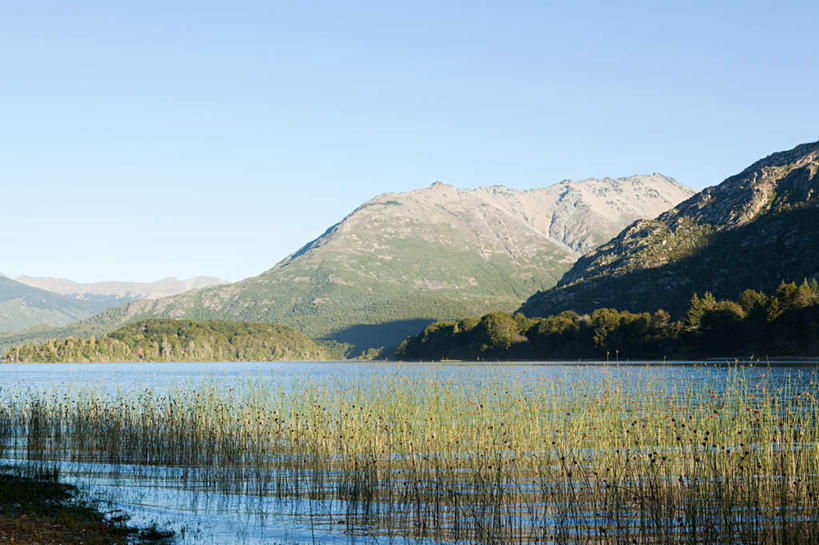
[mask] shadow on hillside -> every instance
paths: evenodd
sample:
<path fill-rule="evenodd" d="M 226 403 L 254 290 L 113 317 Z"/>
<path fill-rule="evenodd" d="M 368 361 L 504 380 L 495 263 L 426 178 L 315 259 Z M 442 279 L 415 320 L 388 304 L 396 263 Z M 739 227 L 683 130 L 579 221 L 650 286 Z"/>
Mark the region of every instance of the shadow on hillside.
<path fill-rule="evenodd" d="M 338 331 L 324 339 L 335 341 L 352 346 L 347 351 L 347 357 L 355 357 L 371 349 L 375 349 L 379 352 L 375 357 L 390 357 L 401 342 L 409 336 L 418 334 L 428 325 L 436 320 L 420 318 L 415 319 L 392 321 L 379 324 L 360 324 L 351 326 Z"/>
<path fill-rule="evenodd" d="M 660 267 L 632 271 L 624 274 L 591 279 L 541 292 L 529 299 L 520 310 L 528 316 L 546 316 L 569 310 L 585 314 L 597 308 L 611 307 L 632 312 L 653 312 L 659 308 L 667 310 L 677 319 L 687 310 L 692 294 L 711 291 L 716 298 L 736 299 L 744 289 L 753 289 L 767 293 L 775 291 L 781 281 L 801 281 L 819 274 L 819 211 L 814 206 L 786 211 L 764 217 L 745 225 L 715 234 L 708 244 L 691 255 Z"/>

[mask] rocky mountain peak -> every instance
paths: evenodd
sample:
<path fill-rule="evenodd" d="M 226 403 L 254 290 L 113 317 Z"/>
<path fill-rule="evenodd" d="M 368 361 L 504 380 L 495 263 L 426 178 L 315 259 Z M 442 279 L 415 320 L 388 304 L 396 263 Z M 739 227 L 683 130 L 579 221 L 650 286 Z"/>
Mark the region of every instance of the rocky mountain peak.
<path fill-rule="evenodd" d="M 738 174 L 728 178 L 720 184 L 707 188 L 662 216 L 660 220 L 673 220 L 679 217 L 688 217 L 700 223 L 706 223 L 714 226 L 735 227 L 752 221 L 761 214 L 790 205 L 806 204 L 815 200 L 816 185 L 815 179 L 819 166 L 819 142 L 810 144 L 803 144 L 789 151 L 775 153 L 753 164 Z"/>
<path fill-rule="evenodd" d="M 556 289 L 536 294 L 523 307 L 524 312 L 539 314 L 557 312 L 566 308 L 584 309 L 615 305 L 632 310 L 646 310 L 651 304 L 650 290 L 661 290 L 672 308 L 683 306 L 694 290 L 709 290 L 727 297 L 738 296 L 732 290 L 750 288 L 772 291 L 783 280 L 801 280 L 814 274 L 819 267 L 819 249 L 812 234 L 819 230 L 819 142 L 797 146 L 791 150 L 770 155 L 717 185 L 705 189 L 654 219 L 643 219 L 633 222 L 610 241 L 580 258 L 562 278 Z"/>
<path fill-rule="evenodd" d="M 582 258 L 564 275 L 559 284 L 564 285 L 601 275 L 618 274 L 635 269 L 658 267 L 693 254 L 718 232 L 743 226 L 766 214 L 794 207 L 819 205 L 817 195 L 819 164 L 819 143 L 801 145 L 791 150 L 770 155 L 717 185 L 705 189 L 652 220 L 639 220 L 630 225 L 609 242 Z"/>

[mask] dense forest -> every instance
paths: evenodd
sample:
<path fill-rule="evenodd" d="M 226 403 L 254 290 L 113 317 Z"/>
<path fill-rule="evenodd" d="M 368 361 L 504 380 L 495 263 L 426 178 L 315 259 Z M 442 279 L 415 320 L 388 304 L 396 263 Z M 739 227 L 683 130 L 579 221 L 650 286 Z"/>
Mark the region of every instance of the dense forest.
<path fill-rule="evenodd" d="M 522 314 L 492 313 L 479 318 L 432 323 L 419 334 L 404 341 L 395 354 L 396 358 L 406 360 L 433 360 L 448 359 L 477 360 L 633 359 L 692 358 L 730 356 L 744 357 L 815 356 L 819 353 L 819 282 L 813 280 L 801 283 L 781 283 L 775 293 L 769 295 L 755 290 L 744 290 L 736 300 L 716 300 L 709 291 L 702 296 L 694 294 L 684 315 L 675 321 L 669 313 L 661 309 L 654 312 L 633 313 L 609 308 L 601 308 L 583 315 L 570 311 L 546 317 L 527 317 Z"/>
<path fill-rule="evenodd" d="M 53 339 L 40 344 L 29 344 L 10 349 L 3 357 L 3 362 L 124 362 L 147 361 L 262 361 L 285 360 L 319 360 L 327 358 L 327 352 L 303 334 L 289 327 L 273 324 L 243 322 L 152 319 L 129 324 L 103 337 Z"/>

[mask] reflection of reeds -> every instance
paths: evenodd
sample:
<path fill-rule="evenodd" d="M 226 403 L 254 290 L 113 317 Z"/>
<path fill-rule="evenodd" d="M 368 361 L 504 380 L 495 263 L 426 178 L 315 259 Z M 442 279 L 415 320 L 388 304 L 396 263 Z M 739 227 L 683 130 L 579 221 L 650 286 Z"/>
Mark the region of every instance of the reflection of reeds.
<path fill-rule="evenodd" d="M 237 389 L 221 389 L 211 385 L 156 394 L 149 391 L 111 396 L 87 391 L 71 394 L 30 394 L 9 400 L 3 411 L 28 458 L 180 466 L 213 485 L 261 494 L 344 501 L 348 523 L 384 534 L 426 537 L 441 541 L 599 543 L 814 543 L 819 541 L 819 405 L 814 382 L 769 390 L 764 382 L 749 385 L 740 369 L 718 386 L 682 384 L 674 390 L 647 385 L 627 389 L 611 379 L 598 386 L 545 379 L 516 384 L 499 382 L 477 389 L 437 380 L 384 379 L 365 383 L 302 384 L 290 387 L 250 384 Z"/>
<path fill-rule="evenodd" d="M 3 456 L 6 448 L 8 439 L 11 434 L 10 425 L 10 418 L 8 412 L 8 408 L 0 403 L 0 457 Z"/>

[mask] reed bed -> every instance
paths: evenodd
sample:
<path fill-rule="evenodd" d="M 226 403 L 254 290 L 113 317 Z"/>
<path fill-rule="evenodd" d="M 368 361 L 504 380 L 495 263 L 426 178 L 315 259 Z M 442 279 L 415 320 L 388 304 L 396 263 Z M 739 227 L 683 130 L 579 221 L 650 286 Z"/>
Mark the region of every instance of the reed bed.
<path fill-rule="evenodd" d="M 28 393 L 5 399 L 3 410 L 14 448 L 31 461 L 63 460 L 179 467 L 194 482 L 236 492 L 309 500 L 308 505 L 342 505 L 350 531 L 382 537 L 470 543 L 592 543 L 596 544 L 701 543 L 819 543 L 819 403 L 815 379 L 768 388 L 764 378 L 751 384 L 742 369 L 735 369 L 721 382 L 625 385 L 612 378 L 596 385 L 545 378 L 489 382 L 478 388 L 436 379 L 383 378 L 360 382 L 303 383 L 286 386 L 254 381 L 233 389 L 210 384 L 158 393 L 145 391 L 110 394 L 86 390 L 69 393 Z"/>

